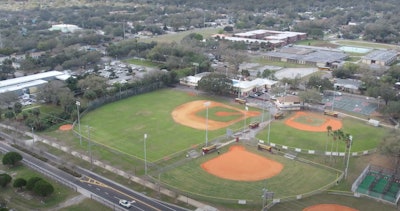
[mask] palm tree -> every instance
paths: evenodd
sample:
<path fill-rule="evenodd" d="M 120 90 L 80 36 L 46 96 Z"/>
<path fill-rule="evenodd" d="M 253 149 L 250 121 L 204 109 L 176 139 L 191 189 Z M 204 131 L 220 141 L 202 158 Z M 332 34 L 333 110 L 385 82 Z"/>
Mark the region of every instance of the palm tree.
<path fill-rule="evenodd" d="M 332 126 L 328 125 L 327 128 L 327 135 L 329 136 L 332 131 Z M 326 141 L 325 152 L 327 151 L 328 142 L 328 138 Z"/>
<path fill-rule="evenodd" d="M 327 128 L 327 135 L 329 136 L 332 131 L 332 126 L 328 125 Z"/>

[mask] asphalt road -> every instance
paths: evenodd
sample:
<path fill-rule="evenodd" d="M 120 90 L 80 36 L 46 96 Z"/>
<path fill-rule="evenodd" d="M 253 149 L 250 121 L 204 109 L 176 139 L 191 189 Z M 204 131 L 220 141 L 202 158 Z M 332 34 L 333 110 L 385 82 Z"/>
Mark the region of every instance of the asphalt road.
<path fill-rule="evenodd" d="M 97 200 L 115 210 L 158 211 L 186 211 L 189 209 L 182 208 L 175 205 L 160 201 L 149 197 L 139 192 L 134 191 L 115 182 L 82 168 L 75 168 L 74 170 L 82 175 L 80 178 L 75 177 L 59 169 L 54 165 L 42 161 L 14 148 L 4 141 L 0 141 L 0 151 L 4 153 L 6 152 L 13 151 L 19 152 L 23 157 L 23 164 L 56 180 L 70 187 L 86 196 Z M 129 209 L 124 208 L 118 204 L 120 198 L 129 201 L 134 201 L 131 208 Z M 42 155 L 45 156 L 51 160 L 60 160 L 56 156 L 45 153 Z M 10 137 L 2 133 L 1 136 L 11 143 L 8 137 Z"/>

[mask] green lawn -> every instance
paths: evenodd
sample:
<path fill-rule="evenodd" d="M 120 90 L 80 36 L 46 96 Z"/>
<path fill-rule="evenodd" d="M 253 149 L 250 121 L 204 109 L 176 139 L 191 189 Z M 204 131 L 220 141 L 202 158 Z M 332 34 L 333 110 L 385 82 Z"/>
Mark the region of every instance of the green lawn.
<path fill-rule="evenodd" d="M 326 146 L 328 143 L 328 152 L 333 141 L 332 137 L 327 135 L 327 132 L 313 132 L 303 131 L 289 127 L 284 123 L 285 119 L 275 121 L 271 124 L 270 137 L 270 142 L 291 147 L 298 148 L 314 150 L 325 151 Z M 389 129 L 378 127 L 374 127 L 358 120 L 350 118 L 343 118 L 342 121 L 343 126 L 342 130 L 346 133 L 352 134 L 353 138 L 352 152 L 359 152 L 376 148 L 381 141 L 390 131 Z M 256 135 L 258 139 L 267 140 L 269 130 L 265 129 Z M 344 151 L 345 145 L 343 141 L 338 142 L 339 151 Z M 336 149 L 336 143 L 334 143 L 334 149 Z"/>
<path fill-rule="evenodd" d="M 251 151 L 260 155 L 279 162 L 283 164 L 284 168 L 280 174 L 276 176 L 266 180 L 251 182 L 241 182 L 222 179 L 212 175 L 203 170 L 200 165 L 204 162 L 217 156 L 216 153 L 205 156 L 191 161 L 185 164 L 161 174 L 161 181 L 169 186 L 176 187 L 195 196 L 200 197 L 207 198 L 212 201 L 225 200 L 231 199 L 233 201 L 240 199 L 244 199 L 250 201 L 259 201 L 262 188 L 268 188 L 268 190 L 275 192 L 275 198 L 283 198 L 316 190 L 334 181 L 339 176 L 337 172 L 323 168 L 309 165 L 301 162 L 291 160 L 278 155 L 273 155 L 264 151 L 258 151 L 255 146 L 246 146 L 247 150 Z M 221 150 L 221 154 L 228 150 L 228 147 Z"/>
<path fill-rule="evenodd" d="M 0 196 L 9 201 L 7 204 L 10 208 L 14 208 L 16 210 L 41 210 L 50 208 L 55 207 L 62 202 L 66 200 L 80 194 L 73 191 L 73 190 L 45 177 L 34 171 L 22 165 L 16 167 L 10 168 L 0 165 L 0 170 L 4 171 L 11 176 L 13 180 L 11 182 L 6 188 L 1 188 Z M 12 187 L 13 181 L 17 178 L 23 178 L 27 180 L 34 176 L 42 177 L 52 184 L 54 188 L 54 192 L 49 196 L 45 198 L 33 196 L 30 195 L 28 190 L 23 192 L 17 191 Z"/>
<path fill-rule="evenodd" d="M 140 158 L 144 158 L 144 134 L 147 134 L 146 145 L 147 159 L 152 162 L 163 159 L 167 159 L 171 155 L 177 152 L 184 151 L 196 146 L 204 144 L 205 136 L 205 131 L 195 129 L 175 123 L 171 115 L 171 111 L 180 105 L 190 101 L 201 100 L 208 100 L 221 101 L 220 99 L 198 96 L 192 96 L 187 93 L 169 89 L 158 91 L 133 97 L 109 104 L 90 112 L 81 119 L 81 127 L 84 135 L 88 138 L 87 126 L 90 126 L 90 139 L 98 144 L 106 145 L 116 150 L 126 154 Z M 209 131 L 208 136 L 210 140 L 226 133 L 226 128 L 217 130 Z M 219 108 L 209 108 L 209 119 L 221 119 L 215 116 L 213 111 Z M 243 127 L 243 122 L 238 122 L 229 128 L 236 130 Z M 228 121 L 229 117 L 222 117 L 221 120 Z M 221 100 L 224 104 L 230 102 Z M 198 114 L 206 116 L 204 110 L 204 113 Z"/>

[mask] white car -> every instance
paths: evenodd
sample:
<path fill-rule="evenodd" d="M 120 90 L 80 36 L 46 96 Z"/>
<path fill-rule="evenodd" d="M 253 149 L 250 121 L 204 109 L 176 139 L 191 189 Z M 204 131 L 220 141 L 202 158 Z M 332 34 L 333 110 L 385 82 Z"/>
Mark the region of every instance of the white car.
<path fill-rule="evenodd" d="M 131 204 L 136 202 L 134 201 L 129 201 L 122 199 L 120 199 L 119 202 L 120 205 L 126 208 L 129 208 L 133 205 Z"/>

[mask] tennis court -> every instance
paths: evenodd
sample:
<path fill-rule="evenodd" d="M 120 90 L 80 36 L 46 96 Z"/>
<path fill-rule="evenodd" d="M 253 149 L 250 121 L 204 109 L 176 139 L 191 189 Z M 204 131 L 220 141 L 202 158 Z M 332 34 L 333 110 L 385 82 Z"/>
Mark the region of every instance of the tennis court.
<path fill-rule="evenodd" d="M 378 108 L 378 104 L 375 100 L 368 98 L 367 99 L 364 95 L 363 97 L 359 97 L 354 95 L 349 95 L 343 94 L 345 95 L 337 96 L 325 96 L 323 100 L 327 109 L 332 108 L 332 104 L 335 110 L 336 109 L 352 112 L 361 114 L 369 116 L 370 115 L 375 112 Z"/>

